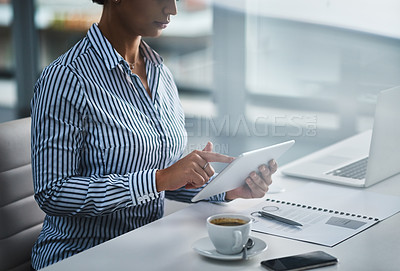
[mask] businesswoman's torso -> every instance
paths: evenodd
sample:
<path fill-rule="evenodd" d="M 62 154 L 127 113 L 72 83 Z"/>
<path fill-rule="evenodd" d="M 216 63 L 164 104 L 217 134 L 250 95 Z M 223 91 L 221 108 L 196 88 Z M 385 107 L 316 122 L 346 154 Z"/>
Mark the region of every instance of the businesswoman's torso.
<path fill-rule="evenodd" d="M 140 50 L 145 59 L 148 82 L 152 97 L 147 94 L 138 76 L 131 73 L 128 65 L 101 33 L 95 23 L 84 39 L 46 68 L 37 82 L 32 103 L 32 163 L 36 201 L 47 214 L 41 233 L 33 249 L 32 258 L 32 267 L 39 269 L 162 217 L 164 193 L 157 193 L 155 183 L 155 171 L 169 166 L 180 158 L 185 148 L 187 137 L 184 125 L 184 116 L 174 81 L 169 71 L 164 65 L 160 56 L 142 41 Z"/>

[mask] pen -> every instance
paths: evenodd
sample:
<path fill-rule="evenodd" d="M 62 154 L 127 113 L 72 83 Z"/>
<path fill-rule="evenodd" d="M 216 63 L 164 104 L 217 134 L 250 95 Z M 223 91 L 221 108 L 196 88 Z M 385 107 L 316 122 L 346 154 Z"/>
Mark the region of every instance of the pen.
<path fill-rule="evenodd" d="M 267 218 L 276 220 L 290 225 L 299 226 L 303 226 L 303 225 L 295 221 L 285 218 L 278 216 L 264 211 L 260 211 L 258 212 L 263 218 Z"/>

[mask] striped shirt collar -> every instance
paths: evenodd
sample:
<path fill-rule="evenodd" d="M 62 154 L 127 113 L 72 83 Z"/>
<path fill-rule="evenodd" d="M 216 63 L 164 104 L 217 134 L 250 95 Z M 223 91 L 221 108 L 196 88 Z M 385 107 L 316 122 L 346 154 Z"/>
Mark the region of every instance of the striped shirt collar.
<path fill-rule="evenodd" d="M 97 24 L 96 23 L 92 25 L 87 34 L 87 38 L 92 45 L 96 53 L 103 59 L 107 69 L 112 70 L 121 63 L 125 63 L 125 65 L 128 65 L 122 56 L 115 50 L 111 44 L 107 39 L 101 32 Z M 140 50 L 144 57 L 148 59 L 152 63 L 156 66 L 163 64 L 163 60 L 161 56 L 154 51 L 148 44 L 141 39 Z"/>

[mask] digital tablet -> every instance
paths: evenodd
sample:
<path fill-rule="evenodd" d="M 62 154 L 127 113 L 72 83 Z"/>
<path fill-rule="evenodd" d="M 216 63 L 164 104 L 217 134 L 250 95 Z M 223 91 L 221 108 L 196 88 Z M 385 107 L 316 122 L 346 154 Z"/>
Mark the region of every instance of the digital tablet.
<path fill-rule="evenodd" d="M 214 195 L 234 189 L 242 185 L 249 174 L 253 171 L 258 171 L 258 167 L 263 164 L 267 164 L 272 159 L 277 159 L 292 146 L 295 142 L 293 139 L 285 142 L 251 151 L 243 153 L 239 156 L 227 166 L 211 181 L 196 195 L 192 199 L 193 202 L 208 198 Z"/>

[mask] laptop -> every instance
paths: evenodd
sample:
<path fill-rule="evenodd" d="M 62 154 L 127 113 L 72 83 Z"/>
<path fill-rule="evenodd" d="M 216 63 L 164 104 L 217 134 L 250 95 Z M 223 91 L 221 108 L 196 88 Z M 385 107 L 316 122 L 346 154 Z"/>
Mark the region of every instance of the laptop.
<path fill-rule="evenodd" d="M 360 187 L 367 187 L 400 173 L 400 86 L 379 92 L 375 113 L 373 129 L 361 133 L 341 141 L 305 157 L 291 163 L 285 166 L 281 169 L 282 173 L 289 176 L 298 177 L 329 182 L 351 186 Z"/>

